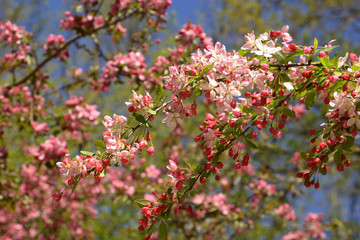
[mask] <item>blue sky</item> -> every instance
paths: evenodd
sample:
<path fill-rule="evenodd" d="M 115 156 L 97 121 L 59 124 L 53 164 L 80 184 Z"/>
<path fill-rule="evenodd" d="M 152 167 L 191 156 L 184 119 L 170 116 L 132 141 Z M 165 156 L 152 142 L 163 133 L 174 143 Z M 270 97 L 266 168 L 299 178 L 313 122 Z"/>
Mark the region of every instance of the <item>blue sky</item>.
<path fill-rule="evenodd" d="M 169 8 L 169 12 L 173 11 L 173 10 L 177 11 L 178 20 L 181 25 L 185 24 L 189 19 L 191 23 L 196 23 L 196 12 L 201 10 L 201 0 L 173 0 L 172 4 Z"/>

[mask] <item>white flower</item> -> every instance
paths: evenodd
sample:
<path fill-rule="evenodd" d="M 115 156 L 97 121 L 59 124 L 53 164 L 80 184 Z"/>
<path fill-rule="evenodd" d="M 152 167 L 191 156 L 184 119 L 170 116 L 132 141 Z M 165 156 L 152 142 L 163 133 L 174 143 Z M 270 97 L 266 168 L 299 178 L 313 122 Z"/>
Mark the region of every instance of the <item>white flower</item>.
<path fill-rule="evenodd" d="M 360 112 L 356 112 L 357 115 L 356 115 L 352 117 L 347 121 L 347 125 L 350 127 L 354 125 L 355 124 L 358 130 L 359 128 L 360 130 L 360 118 L 359 116 Z"/>
<path fill-rule="evenodd" d="M 256 44 L 255 41 L 255 36 L 253 31 L 252 33 L 250 33 L 244 36 L 244 37 L 246 44 L 245 44 L 240 48 L 243 50 L 250 50 L 254 48 Z"/>
<path fill-rule="evenodd" d="M 166 124 L 169 128 L 173 130 L 176 126 L 177 124 L 182 125 L 183 123 L 183 119 L 181 118 L 179 113 L 175 113 L 167 112 L 166 115 L 167 115 L 162 121 L 162 123 L 166 123 Z"/>
<path fill-rule="evenodd" d="M 257 39 L 256 42 L 256 46 L 258 50 L 252 50 L 251 52 L 256 54 L 257 55 L 267 57 L 272 57 L 272 55 L 282 50 L 281 49 L 280 47 L 275 47 L 275 44 L 273 40 L 269 41 L 265 44 L 262 43 L 261 39 Z"/>
<path fill-rule="evenodd" d="M 348 58 L 348 53 L 345 53 L 347 54 L 343 57 L 340 57 L 338 60 L 338 67 L 342 67 L 344 65 Z"/>
<path fill-rule="evenodd" d="M 233 98 L 241 95 L 241 93 L 236 87 L 234 82 L 232 82 L 229 84 L 227 84 L 227 85 L 220 81 L 219 86 L 216 90 L 218 94 L 219 94 L 221 98 L 225 98 L 225 101 L 229 104 L 232 102 Z"/>

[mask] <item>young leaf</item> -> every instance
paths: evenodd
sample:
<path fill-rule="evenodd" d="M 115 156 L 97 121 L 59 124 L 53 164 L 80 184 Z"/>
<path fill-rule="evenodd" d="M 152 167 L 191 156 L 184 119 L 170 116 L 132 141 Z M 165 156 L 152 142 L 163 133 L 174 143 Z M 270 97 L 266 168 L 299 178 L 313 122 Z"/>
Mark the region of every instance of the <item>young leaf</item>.
<path fill-rule="evenodd" d="M 338 53 L 335 53 L 332 60 L 331 61 L 331 67 L 335 67 L 337 70 L 338 66 Z"/>
<path fill-rule="evenodd" d="M 247 145 L 251 148 L 257 148 L 257 146 L 251 141 L 247 139 L 246 140 Z"/>
<path fill-rule="evenodd" d="M 305 102 L 306 108 L 308 111 L 313 105 L 316 99 L 316 97 L 315 90 L 314 90 L 310 92 L 306 97 L 306 98 Z"/>
<path fill-rule="evenodd" d="M 352 65 L 354 66 L 351 66 L 351 69 L 355 72 L 359 71 L 360 70 L 360 66 L 356 65 Z"/>
<path fill-rule="evenodd" d="M 318 46 L 318 41 L 315 37 L 314 39 L 314 50 L 316 50 Z"/>
<path fill-rule="evenodd" d="M 248 51 L 240 49 L 238 52 L 239 55 L 243 57 L 245 56 Z"/>
<path fill-rule="evenodd" d="M 148 112 L 153 115 L 156 115 L 157 113 L 155 110 L 149 109 Z"/>
<path fill-rule="evenodd" d="M 159 84 L 158 83 L 156 90 L 156 97 L 154 98 L 154 102 L 156 102 L 160 100 L 161 100 L 162 96 L 163 98 L 164 92 L 164 91 L 161 85 Z"/>
<path fill-rule="evenodd" d="M 144 207 L 146 207 L 144 206 L 148 203 L 152 203 L 151 202 L 147 200 L 139 199 L 140 200 L 135 200 L 135 202 L 140 209 Z"/>
<path fill-rule="evenodd" d="M 106 146 L 104 142 L 105 141 L 99 140 L 95 140 L 94 143 L 96 148 L 100 150 L 105 150 Z"/>
<path fill-rule="evenodd" d="M 81 154 L 87 156 L 94 156 L 94 153 L 93 152 L 85 151 L 80 151 Z"/>
<path fill-rule="evenodd" d="M 162 240 L 167 240 L 168 238 L 168 233 L 167 226 L 163 219 L 161 219 L 161 222 L 159 228 L 159 233 Z"/>
<path fill-rule="evenodd" d="M 132 130 L 130 129 L 126 130 L 128 131 L 124 131 L 126 132 L 122 134 L 122 138 L 123 138 L 127 139 L 129 136 L 131 132 L 132 134 Z"/>
<path fill-rule="evenodd" d="M 331 69 L 330 61 L 329 60 L 329 56 L 325 56 L 325 57 L 320 58 L 320 63 L 321 61 L 322 65 L 328 69 Z"/>
<path fill-rule="evenodd" d="M 341 156 L 342 152 L 343 151 L 339 150 L 335 152 L 334 156 L 334 160 L 335 164 L 339 165 L 340 163 L 341 165 Z"/>
<path fill-rule="evenodd" d="M 100 177 L 104 177 L 106 174 L 106 169 L 105 167 L 101 173 L 100 172 Z"/>
<path fill-rule="evenodd" d="M 214 64 L 215 63 L 212 64 L 203 66 L 202 71 L 203 74 L 206 74 L 213 68 Z"/>
<path fill-rule="evenodd" d="M 71 194 L 72 196 L 72 194 L 76 188 L 77 185 L 81 178 L 81 174 L 77 175 L 74 179 L 74 183 L 72 189 Z"/>
<path fill-rule="evenodd" d="M 293 111 L 288 108 L 283 108 L 282 111 L 285 115 L 292 118 L 296 116 L 294 111 Z"/>
<path fill-rule="evenodd" d="M 352 146 L 354 142 L 354 138 L 352 137 L 347 137 L 346 142 L 343 144 L 342 145 L 344 150 L 350 150 L 350 149 Z"/>
<path fill-rule="evenodd" d="M 146 122 L 146 120 L 144 116 L 135 112 L 134 111 L 133 115 L 138 122 L 145 124 Z"/>

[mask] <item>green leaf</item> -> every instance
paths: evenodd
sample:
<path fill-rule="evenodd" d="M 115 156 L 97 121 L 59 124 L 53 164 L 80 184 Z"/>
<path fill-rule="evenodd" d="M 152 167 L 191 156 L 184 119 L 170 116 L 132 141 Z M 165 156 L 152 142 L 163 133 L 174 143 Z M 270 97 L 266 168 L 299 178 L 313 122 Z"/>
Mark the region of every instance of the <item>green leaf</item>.
<path fill-rule="evenodd" d="M 305 91 L 297 92 L 299 91 L 295 92 L 294 97 L 294 99 L 298 99 L 306 95 L 307 93 L 306 89 Z"/>
<path fill-rule="evenodd" d="M 350 149 L 352 146 L 354 142 L 354 138 L 352 137 L 347 137 L 347 139 L 345 143 L 343 144 L 342 145 L 343 149 L 346 150 L 350 150 Z"/>
<path fill-rule="evenodd" d="M 253 113 L 254 112 L 251 108 L 247 108 L 247 107 L 243 105 L 239 105 L 239 108 L 242 112 L 247 113 Z"/>
<path fill-rule="evenodd" d="M 318 41 L 315 37 L 314 40 L 314 44 L 313 44 L 314 46 L 314 50 L 316 50 L 318 46 Z"/>
<path fill-rule="evenodd" d="M 140 209 L 144 207 L 146 207 L 144 206 L 148 203 L 152 203 L 151 202 L 147 200 L 139 199 L 140 200 L 135 200 L 135 202 Z"/>
<path fill-rule="evenodd" d="M 122 138 L 127 139 L 129 136 L 131 132 L 132 134 L 132 130 L 130 129 L 129 129 L 122 134 Z"/>
<path fill-rule="evenodd" d="M 202 89 L 201 91 L 199 86 L 198 86 L 193 90 L 195 91 L 193 91 L 196 96 L 201 96 L 203 92 Z"/>
<path fill-rule="evenodd" d="M 191 191 L 190 193 L 190 197 L 194 197 L 198 194 L 200 194 L 196 191 Z"/>
<path fill-rule="evenodd" d="M 213 68 L 214 64 L 215 63 L 212 64 L 203 66 L 202 71 L 203 74 L 208 74 L 209 71 Z"/>
<path fill-rule="evenodd" d="M 313 106 L 313 105 L 316 99 L 316 97 L 315 90 L 312 90 L 306 97 L 305 103 L 307 111 L 308 110 Z"/>
<path fill-rule="evenodd" d="M 238 52 L 239 55 L 243 57 L 245 56 L 248 51 L 240 49 Z"/>
<path fill-rule="evenodd" d="M 304 54 L 302 49 L 298 49 L 300 50 L 297 50 L 287 55 L 286 56 L 280 63 L 284 63 L 284 64 L 288 63 L 291 58 L 297 56 L 303 55 Z"/>
<path fill-rule="evenodd" d="M 26 57 L 27 64 L 30 65 L 32 64 L 32 60 L 31 56 L 27 54 Z"/>
<path fill-rule="evenodd" d="M 334 160 L 335 164 L 339 165 L 339 163 L 340 165 L 342 161 L 341 160 L 341 156 L 342 152 L 343 151 L 339 150 L 335 152 L 334 156 Z"/>
<path fill-rule="evenodd" d="M 334 49 L 340 46 L 331 46 L 333 47 L 319 49 L 318 51 L 330 52 Z"/>
<path fill-rule="evenodd" d="M 331 67 L 335 67 L 337 70 L 338 66 L 338 53 L 335 53 L 332 60 L 331 61 Z"/>
<path fill-rule="evenodd" d="M 81 154 L 87 156 L 94 156 L 95 154 L 95 153 L 87 151 L 80 151 Z"/>
<path fill-rule="evenodd" d="M 104 177 L 106 174 L 106 169 L 105 167 L 101 173 L 100 172 L 100 177 Z"/>
<path fill-rule="evenodd" d="M 159 233 L 162 240 L 168 240 L 168 233 L 167 226 L 163 219 L 159 220 L 161 221 L 159 228 Z"/>
<path fill-rule="evenodd" d="M 342 74 L 342 72 L 338 71 L 334 71 L 334 74 L 337 76 L 341 76 Z"/>
<path fill-rule="evenodd" d="M 95 140 L 94 143 L 96 148 L 100 150 L 105 150 L 106 146 L 104 142 L 105 141 L 99 140 Z"/>
<path fill-rule="evenodd" d="M 324 56 L 326 57 L 319 58 L 321 63 L 322 63 L 322 65 L 328 69 L 331 69 L 332 68 L 330 64 L 329 57 L 330 56 Z"/>
<path fill-rule="evenodd" d="M 257 146 L 251 141 L 247 139 L 246 140 L 247 145 L 251 148 L 257 148 Z"/>
<path fill-rule="evenodd" d="M 290 80 L 289 76 L 285 73 L 281 73 L 280 76 L 280 77 L 283 83 L 284 82 L 289 82 Z"/>
<path fill-rule="evenodd" d="M 360 66 L 358 65 L 354 65 L 350 68 L 355 72 L 356 72 L 360 70 Z"/>
<path fill-rule="evenodd" d="M 149 109 L 148 112 L 153 115 L 156 115 L 157 113 L 155 110 Z"/>
<path fill-rule="evenodd" d="M 162 96 L 163 98 L 164 92 L 164 91 L 161 85 L 159 83 L 157 86 L 156 93 L 156 97 L 154 98 L 154 102 L 156 102 L 160 100 L 161 100 Z"/>
<path fill-rule="evenodd" d="M 146 122 L 146 120 L 144 116 L 138 113 L 134 112 L 133 115 L 138 122 L 145 124 Z"/>
<path fill-rule="evenodd" d="M 81 174 L 77 175 L 74 179 L 74 183 L 72 189 L 71 194 L 72 196 L 72 194 L 76 188 L 76 187 L 78 183 L 81 179 Z"/>
<path fill-rule="evenodd" d="M 282 111 L 285 115 L 292 118 L 296 116 L 294 111 L 293 111 L 288 108 L 283 108 Z"/>

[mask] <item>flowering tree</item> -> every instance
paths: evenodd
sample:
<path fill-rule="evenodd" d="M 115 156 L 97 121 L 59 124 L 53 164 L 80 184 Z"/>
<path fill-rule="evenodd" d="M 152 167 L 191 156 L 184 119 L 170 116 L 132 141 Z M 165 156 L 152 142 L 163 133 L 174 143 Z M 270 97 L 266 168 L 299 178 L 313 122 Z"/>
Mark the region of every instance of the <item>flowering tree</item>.
<path fill-rule="evenodd" d="M 315 38 L 313 46 L 303 46 L 292 39 L 288 26 L 258 35 L 252 33 L 245 35 L 245 43 L 239 51 L 229 51 L 220 43 L 212 43 L 199 25 L 185 24 L 174 38 L 175 46 L 149 64 L 145 57 L 152 44 L 153 35 L 163 27 L 170 0 L 126 1 L 114 0 L 109 6 L 103 1 L 78 1 L 77 13 L 66 12 L 60 23 L 62 29 L 73 34 L 68 40 L 62 35 L 50 33 L 44 44 L 33 42 L 31 33 L 11 22 L 0 22 L 0 38 L 4 47 L 1 71 L 5 80 L 1 87 L 2 127 L 1 203 L 0 232 L 4 239 L 36 238 L 40 239 L 75 238 L 91 238 L 94 230 L 88 222 L 101 207 L 100 201 L 114 201 L 120 196 L 124 205 L 135 201 L 142 215 L 136 226 L 146 239 L 155 238 L 167 239 L 169 231 L 173 238 L 199 238 L 214 239 L 225 236 L 231 238 L 237 235 L 259 237 L 263 232 L 253 231 L 271 220 L 275 226 L 272 235 L 289 239 L 325 238 L 327 230 L 339 236 L 348 236 L 341 229 L 340 223 L 325 225 L 321 214 L 310 213 L 299 223 L 290 202 L 292 198 L 300 195 L 297 185 L 301 182 L 307 187 L 320 188 L 320 180 L 332 177 L 319 177 L 334 169 L 341 172 L 350 165 L 350 157 L 357 132 L 360 128 L 358 96 L 359 59 L 353 52 L 341 58 L 332 53 L 335 48 L 332 41 L 321 47 Z M 293 158 L 284 162 L 275 170 L 267 164 L 257 164 L 257 156 L 263 151 L 275 153 L 280 149 L 272 148 L 272 142 L 286 137 L 286 125 L 291 126 L 313 108 L 317 99 L 328 106 L 325 123 L 308 130 L 310 148 L 304 152 L 292 151 Z M 121 112 L 102 117 L 103 133 L 94 141 L 90 132 L 100 116 L 97 105 L 91 103 L 92 95 L 75 95 L 83 89 L 91 92 L 99 98 L 108 97 L 117 82 L 135 88 Z M 84 49 L 92 60 L 89 66 L 70 66 L 68 80 L 62 85 L 51 80 L 44 67 L 52 61 L 59 61 L 65 65 L 71 56 Z M 127 39 L 127 24 L 131 25 L 132 18 L 141 27 Z M 27 158 L 20 164 L 7 162 L 8 155 Z M 136 213 L 132 207 L 126 223 L 133 226 Z M 128 40 L 128 51 L 118 46 L 120 42 Z M 61 190 L 58 176 L 62 177 L 65 187 Z M 137 235 L 132 231 L 127 232 L 128 238 Z"/>

